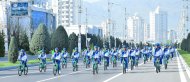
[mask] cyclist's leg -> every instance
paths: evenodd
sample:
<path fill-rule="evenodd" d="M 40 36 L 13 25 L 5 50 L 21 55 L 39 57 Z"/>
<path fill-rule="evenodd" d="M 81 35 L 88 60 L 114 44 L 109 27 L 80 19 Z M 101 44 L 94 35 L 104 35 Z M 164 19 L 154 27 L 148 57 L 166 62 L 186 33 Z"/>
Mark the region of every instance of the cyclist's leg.
<path fill-rule="evenodd" d="M 128 68 L 128 57 L 125 57 L 124 60 L 126 63 L 125 64 L 127 70 Z"/>
<path fill-rule="evenodd" d="M 55 60 L 55 62 L 58 66 L 58 71 L 60 68 L 59 69 L 60 65 L 58 64 L 60 64 L 59 60 Z"/>
<path fill-rule="evenodd" d="M 154 66 L 156 66 L 156 62 L 157 56 L 154 56 L 154 62 L 153 60 Z"/>
<path fill-rule="evenodd" d="M 160 63 L 162 66 L 163 55 L 158 59 L 160 59 Z"/>
<path fill-rule="evenodd" d="M 109 67 L 109 57 L 105 57 L 107 58 L 107 63 Z"/>
<path fill-rule="evenodd" d="M 123 61 L 123 57 L 120 57 L 120 59 L 121 65 Z"/>

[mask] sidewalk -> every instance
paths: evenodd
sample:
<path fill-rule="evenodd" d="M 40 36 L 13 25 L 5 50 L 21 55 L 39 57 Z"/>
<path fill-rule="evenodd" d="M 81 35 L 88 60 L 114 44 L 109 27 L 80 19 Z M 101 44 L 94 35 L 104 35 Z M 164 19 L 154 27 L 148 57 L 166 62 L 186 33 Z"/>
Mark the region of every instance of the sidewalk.
<path fill-rule="evenodd" d="M 26 55 L 28 56 L 28 60 L 33 60 L 38 58 L 38 55 Z M 0 62 L 7 62 L 8 60 L 8 55 L 4 56 L 6 57 L 0 57 Z M 51 54 L 47 54 L 47 58 L 51 58 Z"/>

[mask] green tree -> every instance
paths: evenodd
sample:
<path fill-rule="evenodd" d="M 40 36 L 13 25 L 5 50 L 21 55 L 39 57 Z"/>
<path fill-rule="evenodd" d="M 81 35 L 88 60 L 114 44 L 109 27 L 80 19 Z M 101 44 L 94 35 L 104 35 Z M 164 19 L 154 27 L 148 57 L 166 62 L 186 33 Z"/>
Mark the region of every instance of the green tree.
<path fill-rule="evenodd" d="M 2 33 L 4 32 L 0 33 L 0 57 L 4 57 L 5 55 L 5 48 L 4 43 L 5 45 L 4 38 L 4 33 Z"/>
<path fill-rule="evenodd" d="M 118 38 L 116 38 L 116 46 L 117 48 L 121 48 L 122 47 L 122 43 L 120 39 Z"/>
<path fill-rule="evenodd" d="M 111 48 L 115 47 L 115 38 L 112 36 L 110 36 Z"/>
<path fill-rule="evenodd" d="M 76 34 L 75 33 L 71 33 L 73 34 L 70 34 L 69 39 L 69 53 L 72 53 L 72 51 L 76 46 L 77 48 L 78 42 L 78 38 Z"/>
<path fill-rule="evenodd" d="M 97 46 L 101 48 L 103 48 L 103 40 L 99 37 L 101 36 L 97 36 L 97 38 L 98 42 L 97 40 Z"/>
<path fill-rule="evenodd" d="M 123 44 L 126 48 L 127 46 L 128 48 L 126 40 L 125 41 L 124 39 Z"/>
<path fill-rule="evenodd" d="M 44 24 L 40 24 L 34 34 L 33 33 L 32 39 L 30 45 L 30 51 L 35 54 L 40 50 L 44 48 L 47 52 L 49 51 L 51 47 L 50 44 L 50 37 L 47 29 L 45 25 Z"/>
<path fill-rule="evenodd" d="M 18 47 L 21 49 L 24 49 L 25 51 L 29 51 L 29 44 L 28 37 L 25 32 L 20 32 L 19 35 L 19 43 Z"/>
<path fill-rule="evenodd" d="M 64 48 L 68 48 L 68 41 L 69 41 L 67 33 L 65 30 L 63 26 L 59 26 L 53 34 L 51 40 L 51 48 L 53 49 L 57 47 L 60 49 L 60 50 Z"/>
<path fill-rule="evenodd" d="M 82 34 L 81 35 L 81 48 L 84 49 L 86 48 L 86 35 Z"/>
<path fill-rule="evenodd" d="M 17 39 L 13 36 L 12 35 L 9 47 L 8 56 L 8 61 L 14 63 L 16 63 L 18 56 L 18 46 L 16 40 Z"/>

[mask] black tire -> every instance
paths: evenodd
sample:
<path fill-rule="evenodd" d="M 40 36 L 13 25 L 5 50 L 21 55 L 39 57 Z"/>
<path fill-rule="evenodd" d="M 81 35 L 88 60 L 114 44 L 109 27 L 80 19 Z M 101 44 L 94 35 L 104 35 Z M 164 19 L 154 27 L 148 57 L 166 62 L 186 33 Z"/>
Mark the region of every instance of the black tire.
<path fill-rule="evenodd" d="M 44 69 L 44 71 L 45 73 L 47 68 L 45 64 Z"/>
<path fill-rule="evenodd" d="M 167 69 L 167 64 L 166 65 L 165 63 L 164 68 Z"/>
<path fill-rule="evenodd" d="M 98 66 L 96 69 L 96 73 L 98 74 Z"/>
<path fill-rule="evenodd" d="M 18 75 L 21 76 L 22 74 L 21 66 L 19 66 L 18 69 Z"/>
<path fill-rule="evenodd" d="M 95 75 L 95 70 L 93 68 L 93 75 Z"/>
<path fill-rule="evenodd" d="M 60 72 L 62 70 L 57 70 L 58 75 L 61 75 Z"/>
<path fill-rule="evenodd" d="M 156 73 L 158 73 L 158 67 L 156 67 Z"/>
<path fill-rule="evenodd" d="M 133 70 L 133 62 L 131 62 L 131 70 Z"/>
<path fill-rule="evenodd" d="M 39 72 L 42 72 L 42 69 L 39 65 Z"/>
<path fill-rule="evenodd" d="M 67 68 L 67 62 L 65 65 L 65 68 Z"/>
<path fill-rule="evenodd" d="M 76 71 L 78 71 L 78 65 L 76 65 Z"/>
<path fill-rule="evenodd" d="M 123 74 L 127 73 L 126 72 L 125 65 L 123 63 Z"/>
<path fill-rule="evenodd" d="M 25 67 L 24 70 L 24 75 L 27 75 L 28 73 L 28 67 Z"/>
<path fill-rule="evenodd" d="M 53 73 L 55 77 L 57 73 L 57 71 L 55 65 L 53 68 Z"/>
<path fill-rule="evenodd" d="M 64 70 L 64 64 L 62 62 L 62 67 Z"/>

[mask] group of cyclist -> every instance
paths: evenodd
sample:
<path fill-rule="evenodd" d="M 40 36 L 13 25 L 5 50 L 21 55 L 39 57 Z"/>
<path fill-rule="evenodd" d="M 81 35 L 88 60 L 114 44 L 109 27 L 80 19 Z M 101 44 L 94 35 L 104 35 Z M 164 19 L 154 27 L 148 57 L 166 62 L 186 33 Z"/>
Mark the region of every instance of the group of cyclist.
<path fill-rule="evenodd" d="M 109 67 L 111 63 L 115 68 L 117 66 L 117 62 L 121 61 L 120 62 L 122 67 L 123 65 L 126 66 L 122 69 L 126 69 L 124 70 L 128 71 L 128 66 L 130 62 L 131 66 L 138 66 L 138 63 L 140 58 L 144 59 L 144 64 L 147 62 L 152 60 L 152 58 L 154 58 L 153 61 L 155 68 L 156 66 L 156 61 L 159 60 L 159 64 L 162 66 L 165 58 L 168 61 L 170 57 L 172 59 L 176 50 L 174 46 L 170 45 L 160 46 L 162 45 L 158 43 L 153 46 L 151 46 L 145 45 L 141 50 L 140 47 L 131 47 L 131 48 L 124 46 L 121 47 L 123 48 L 119 48 L 113 47 L 115 48 L 110 49 L 107 47 L 102 48 L 104 49 L 100 49 L 100 47 L 96 46 L 94 46 L 94 49 L 89 48 L 89 47 L 80 54 L 77 47 L 74 49 L 71 55 L 70 56 L 65 47 L 60 53 L 58 48 L 55 48 L 54 53 L 52 53 L 52 57 L 50 58 L 54 61 L 52 62 L 58 66 L 58 70 L 61 70 L 61 63 L 64 61 L 66 63 L 68 62 L 68 58 L 71 58 L 72 60 L 72 64 L 73 68 L 75 63 L 77 65 L 79 58 L 81 58 L 82 57 L 84 64 L 85 62 L 86 68 L 91 67 L 89 66 L 94 64 L 92 63 L 98 63 L 96 64 L 101 65 L 103 62 L 104 67 Z M 24 50 L 22 49 L 21 48 L 20 54 L 18 58 L 21 62 L 22 65 L 23 63 L 26 67 L 27 65 L 27 56 Z M 46 59 L 47 57 L 44 49 L 42 49 L 39 54 L 38 59 L 41 60 L 46 66 Z M 58 71 L 60 75 L 60 73 L 62 71 Z M 131 70 L 133 69 L 132 67 Z"/>

